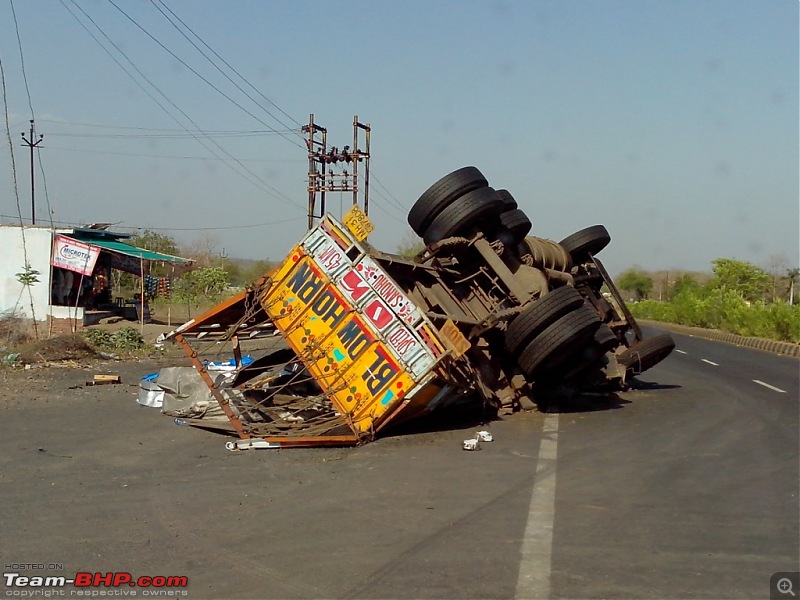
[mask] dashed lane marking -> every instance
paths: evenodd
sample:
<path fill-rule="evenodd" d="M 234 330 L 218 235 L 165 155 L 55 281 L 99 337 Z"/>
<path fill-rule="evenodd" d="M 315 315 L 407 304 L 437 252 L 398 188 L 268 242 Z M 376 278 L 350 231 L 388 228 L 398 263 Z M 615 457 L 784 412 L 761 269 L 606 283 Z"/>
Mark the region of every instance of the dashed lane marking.
<path fill-rule="evenodd" d="M 704 362 L 713 366 L 719 366 L 718 363 L 716 363 L 706 359 L 700 359 Z"/>
<path fill-rule="evenodd" d="M 678 349 L 675 349 L 675 351 L 681 354 L 687 354 L 686 352 Z"/>
<path fill-rule="evenodd" d="M 786 393 L 786 391 L 771 385 L 759 380 L 754 379 L 753 382 L 772 390 L 781 393 Z"/>

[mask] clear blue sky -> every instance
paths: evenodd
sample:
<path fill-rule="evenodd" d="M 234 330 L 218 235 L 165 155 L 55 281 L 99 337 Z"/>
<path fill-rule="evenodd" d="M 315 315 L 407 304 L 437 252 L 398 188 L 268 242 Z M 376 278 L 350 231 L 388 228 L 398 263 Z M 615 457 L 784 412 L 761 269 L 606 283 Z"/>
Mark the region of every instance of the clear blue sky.
<path fill-rule="evenodd" d="M 709 270 L 712 259 L 725 256 L 766 266 L 771 257 L 785 255 L 788 267 L 800 265 L 798 187 L 798 4 L 795 0 L 385 1 L 353 4 L 310 1 L 114 1 L 129 17 L 252 115 L 219 94 L 164 50 L 107 0 L 13 0 L 37 129 L 46 136 L 41 156 L 53 219 L 65 222 L 115 222 L 121 227 L 168 228 L 182 242 L 211 234 L 229 256 L 280 259 L 305 231 L 307 158 L 298 129 L 312 112 L 329 131 L 329 142 L 340 147 L 351 142 L 353 114 L 372 126 L 372 218 L 377 228 L 370 241 L 390 252 L 410 232 L 404 214 L 423 190 L 449 171 L 469 164 L 481 168 L 493 187 L 509 189 L 532 220 L 535 235 L 558 240 L 585 226 L 604 223 L 614 239 L 602 255 L 613 274 L 628 268 Z M 29 151 L 19 145 L 30 115 L 10 0 L 0 0 L 0 47 L 23 218 L 30 219 Z M 273 104 L 246 88 L 260 106 L 227 81 L 156 9 L 170 9 Z M 8 143 L 4 131 L 0 155 L 0 215 L 16 215 Z M 184 131 L 239 132 L 213 140 L 251 172 L 242 176 L 242 168 L 208 140 L 204 146 Z M 37 166 L 37 222 L 48 221 L 44 184 Z M 137 79 L 137 84 L 82 27 L 75 15 Z M 339 214 L 339 195 L 331 196 L 330 207 Z"/>

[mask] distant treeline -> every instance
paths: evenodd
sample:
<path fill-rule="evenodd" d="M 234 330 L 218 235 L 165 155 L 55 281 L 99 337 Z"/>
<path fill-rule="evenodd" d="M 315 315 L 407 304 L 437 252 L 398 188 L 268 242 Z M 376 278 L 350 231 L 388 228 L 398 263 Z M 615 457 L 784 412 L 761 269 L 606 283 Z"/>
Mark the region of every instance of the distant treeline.
<path fill-rule="evenodd" d="M 761 337 L 800 344 L 800 305 L 794 304 L 796 287 L 800 270 L 787 268 L 783 274 L 772 273 L 749 263 L 728 259 L 713 260 L 713 273 L 703 284 L 698 277 L 688 274 L 678 276 L 660 289 L 661 300 L 651 299 L 653 280 L 648 274 L 636 269 L 629 269 L 617 279 L 617 286 L 635 296 L 630 308 L 635 317 L 692 326 L 710 328 L 745 336 Z"/>

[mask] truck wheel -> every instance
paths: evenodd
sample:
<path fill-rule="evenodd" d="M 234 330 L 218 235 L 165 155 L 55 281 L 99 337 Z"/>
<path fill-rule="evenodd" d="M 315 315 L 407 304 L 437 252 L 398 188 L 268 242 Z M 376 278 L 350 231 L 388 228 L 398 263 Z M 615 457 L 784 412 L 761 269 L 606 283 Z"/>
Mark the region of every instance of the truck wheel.
<path fill-rule="evenodd" d="M 556 289 L 544 295 L 532 303 L 509 323 L 505 336 L 505 348 L 510 354 L 515 355 L 527 345 L 529 341 L 558 319 L 584 304 L 584 298 L 576 289 L 570 286 L 565 286 Z"/>
<path fill-rule="evenodd" d="M 608 325 L 602 323 L 594 334 L 594 339 L 559 368 L 540 374 L 539 378 L 552 380 L 557 379 L 561 380 L 577 377 L 593 366 L 599 364 L 602 357 L 618 346 L 620 342 Z"/>
<path fill-rule="evenodd" d="M 587 261 L 589 253 L 593 254 L 597 254 L 609 244 L 611 240 L 609 233 L 603 225 L 596 225 L 581 230 L 563 239 L 560 244 L 571 256 L 573 264 L 579 264 Z"/>
<path fill-rule="evenodd" d="M 675 347 L 675 343 L 672 337 L 668 334 L 664 334 L 645 339 L 634 346 L 617 355 L 617 362 L 625 367 L 629 375 L 637 375 L 651 368 L 668 356 Z"/>
<path fill-rule="evenodd" d="M 590 341 L 601 323 L 595 311 L 587 306 L 583 306 L 564 316 L 548 327 L 530 343 L 520 356 L 518 362 L 523 372 L 530 377 L 535 377 L 537 372 L 545 372 L 557 368 L 572 357 L 577 350 Z"/>
<path fill-rule="evenodd" d="M 488 182 L 481 172 L 474 166 L 468 166 L 457 170 L 440 179 L 424 192 L 410 209 L 408 216 L 408 223 L 418 236 L 423 237 L 426 230 L 438 215 L 455 200 L 467 193 L 480 188 L 488 186 Z"/>
<path fill-rule="evenodd" d="M 619 346 L 621 342 L 614 332 L 607 324 L 603 323 L 594 335 L 594 343 L 598 349 L 599 353 L 598 357 L 603 355 Z"/>
<path fill-rule="evenodd" d="M 424 232 L 423 237 L 424 243 L 429 246 L 446 238 L 461 234 L 474 224 L 490 213 L 495 212 L 499 209 L 501 201 L 496 197 L 495 190 L 489 187 L 482 187 L 467 193 L 454 201 L 441 212 Z"/>
<path fill-rule="evenodd" d="M 502 208 L 502 212 L 506 212 L 511 211 L 518 208 L 518 204 L 512 195 L 506 189 L 501 189 L 496 191 L 496 193 L 503 203 Z"/>
<path fill-rule="evenodd" d="M 513 237 L 513 244 L 515 245 L 525 238 L 527 234 L 531 229 L 532 225 L 526 214 L 522 210 L 517 208 L 506 212 L 501 213 L 499 219 L 502 226 L 510 232 Z"/>

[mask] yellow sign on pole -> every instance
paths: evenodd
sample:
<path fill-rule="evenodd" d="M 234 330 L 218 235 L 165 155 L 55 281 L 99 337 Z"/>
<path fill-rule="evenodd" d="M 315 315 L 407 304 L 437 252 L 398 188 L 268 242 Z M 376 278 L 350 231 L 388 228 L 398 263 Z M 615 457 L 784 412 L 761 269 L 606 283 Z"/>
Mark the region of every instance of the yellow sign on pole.
<path fill-rule="evenodd" d="M 445 339 L 450 345 L 456 357 L 462 356 L 471 347 L 470 343 L 457 327 L 451 319 L 448 319 L 439 331 Z"/>
<path fill-rule="evenodd" d="M 368 217 L 355 203 L 348 212 L 344 215 L 343 220 L 345 225 L 351 233 L 355 236 L 357 240 L 362 241 L 366 239 L 370 233 L 374 230 L 374 226 L 371 222 Z"/>

